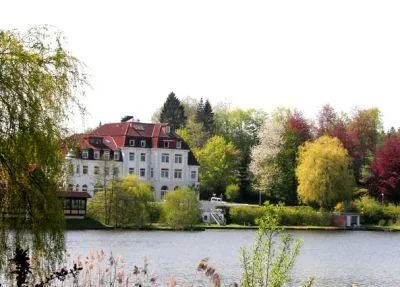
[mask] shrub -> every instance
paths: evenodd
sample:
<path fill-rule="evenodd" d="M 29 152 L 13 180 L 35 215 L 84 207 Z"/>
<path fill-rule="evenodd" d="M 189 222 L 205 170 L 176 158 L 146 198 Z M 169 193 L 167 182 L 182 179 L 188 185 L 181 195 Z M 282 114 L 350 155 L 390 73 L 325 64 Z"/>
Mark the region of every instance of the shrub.
<path fill-rule="evenodd" d="M 174 229 L 187 229 L 192 227 L 199 222 L 200 218 L 200 211 L 195 193 L 193 190 L 185 188 L 179 188 L 165 195 L 165 201 L 163 209 L 163 218 L 165 223 Z"/>
<path fill-rule="evenodd" d="M 263 208 L 260 206 L 232 206 L 229 211 L 229 213 L 232 223 L 234 223 L 242 225 L 256 225 L 256 220 L 261 217 L 262 217 L 263 213 Z"/>
<path fill-rule="evenodd" d="M 282 207 L 280 210 L 280 224 L 288 226 L 303 226 L 307 225 L 322 226 L 329 226 L 330 218 L 329 214 L 324 212 L 316 211 L 310 207 L 306 206 L 298 206 L 296 207 Z"/>
<path fill-rule="evenodd" d="M 368 196 L 364 196 L 359 199 L 355 201 L 356 210 L 361 213 L 361 223 L 368 224 L 378 224 L 381 219 L 383 219 L 384 215 L 383 210 L 383 206 L 379 203 L 373 198 Z"/>
<path fill-rule="evenodd" d="M 227 198 L 231 201 L 233 201 L 237 198 L 238 198 L 240 193 L 239 191 L 240 189 L 238 184 L 230 184 L 226 187 L 226 191 L 225 194 Z"/>
<path fill-rule="evenodd" d="M 389 225 L 391 225 L 390 222 L 395 224 L 396 223 L 400 223 L 400 206 L 398 206 L 393 204 L 389 204 L 389 205 L 383 207 L 383 214 L 385 218 L 389 219 L 388 222 Z"/>
<path fill-rule="evenodd" d="M 150 202 L 148 208 L 150 209 L 148 210 L 150 217 L 150 223 L 156 223 L 161 221 L 161 217 L 164 203 L 162 202 Z"/>

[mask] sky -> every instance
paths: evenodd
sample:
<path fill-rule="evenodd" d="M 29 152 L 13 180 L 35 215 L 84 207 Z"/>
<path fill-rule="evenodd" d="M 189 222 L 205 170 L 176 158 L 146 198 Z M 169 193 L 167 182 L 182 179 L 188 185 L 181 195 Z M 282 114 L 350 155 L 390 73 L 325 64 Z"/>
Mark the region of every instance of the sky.
<path fill-rule="evenodd" d="M 380 109 L 385 128 L 400 127 L 399 105 L 400 87 L 400 1 L 324 1 L 320 0 L 312 1 L 238 1 L 234 0 L 170 1 L 97 1 L 55 0 L 41 1 L 1 0 L 0 29 L 25 29 L 32 26 L 46 24 L 54 26 L 63 31 L 67 39 L 67 48 L 86 65 L 90 86 L 83 101 L 88 111 L 84 120 L 76 117 L 71 127 L 78 132 L 102 123 L 119 121 L 123 115 L 132 115 L 143 122 L 148 122 L 155 111 L 160 108 L 168 95 L 172 91 L 181 99 L 188 97 L 209 99 L 212 105 L 227 101 L 231 107 L 262 109 L 269 112 L 280 105 L 301 110 L 308 118 L 314 118 L 324 104 L 329 104 L 339 111 L 350 112 L 356 107 L 364 108 L 375 107 Z"/>

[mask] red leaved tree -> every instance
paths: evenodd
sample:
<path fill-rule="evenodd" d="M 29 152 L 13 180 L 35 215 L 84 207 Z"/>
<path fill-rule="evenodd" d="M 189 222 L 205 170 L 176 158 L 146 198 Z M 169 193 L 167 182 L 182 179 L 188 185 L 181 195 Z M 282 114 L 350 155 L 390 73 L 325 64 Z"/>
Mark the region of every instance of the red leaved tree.
<path fill-rule="evenodd" d="M 369 181 L 369 192 L 378 199 L 398 203 L 400 202 L 400 134 L 386 138 L 383 146 L 377 149 L 375 158 L 371 166 L 372 175 Z"/>

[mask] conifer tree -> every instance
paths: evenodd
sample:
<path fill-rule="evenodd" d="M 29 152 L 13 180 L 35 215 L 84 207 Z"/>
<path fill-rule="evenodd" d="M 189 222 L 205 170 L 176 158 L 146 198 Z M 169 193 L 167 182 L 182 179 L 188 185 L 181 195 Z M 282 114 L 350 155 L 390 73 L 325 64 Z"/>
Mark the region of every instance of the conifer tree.
<path fill-rule="evenodd" d="M 204 109 L 203 98 L 201 98 L 200 101 L 197 106 L 196 117 L 196 121 L 199 123 L 204 123 Z"/>
<path fill-rule="evenodd" d="M 184 107 L 183 105 L 173 92 L 171 92 L 168 97 L 163 106 L 161 110 L 160 116 L 159 118 L 160 122 L 167 123 L 169 123 L 173 129 L 178 129 L 182 127 L 186 124 L 187 119 L 184 112 Z"/>
<path fill-rule="evenodd" d="M 203 112 L 204 119 L 203 122 L 204 127 L 205 131 L 212 135 L 214 130 L 214 115 L 211 104 L 210 103 L 208 99 L 207 99 L 204 105 Z"/>

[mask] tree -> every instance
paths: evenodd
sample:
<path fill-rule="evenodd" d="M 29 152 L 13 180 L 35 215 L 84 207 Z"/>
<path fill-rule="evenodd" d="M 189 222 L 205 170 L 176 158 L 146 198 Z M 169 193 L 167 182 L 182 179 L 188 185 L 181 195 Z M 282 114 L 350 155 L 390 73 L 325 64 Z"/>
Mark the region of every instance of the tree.
<path fill-rule="evenodd" d="M 284 142 L 283 135 L 285 127 L 284 123 L 276 121 L 272 119 L 268 119 L 264 124 L 260 130 L 258 136 L 260 139 L 260 143 L 252 148 L 250 170 L 253 174 L 255 178 L 255 182 L 254 182 L 256 189 L 260 192 L 264 192 L 273 197 L 278 197 L 274 190 L 270 188 L 275 180 L 280 180 L 279 175 L 279 169 L 276 163 L 276 157 L 282 149 Z"/>
<path fill-rule="evenodd" d="M 240 190 L 239 186 L 236 184 L 229 184 L 226 188 L 225 194 L 228 200 L 233 201 L 239 196 Z"/>
<path fill-rule="evenodd" d="M 149 224 L 150 220 L 150 213 L 149 215 L 150 204 L 153 200 L 153 194 L 149 185 L 140 183 L 137 177 L 133 176 L 127 176 L 121 180 L 115 179 L 109 183 L 108 190 L 114 190 L 106 196 L 106 190 L 98 191 L 95 195 L 93 199 L 88 202 L 88 215 L 94 218 L 102 223 L 116 227 L 134 226 L 139 228 Z"/>
<path fill-rule="evenodd" d="M 249 170 L 249 167 L 251 159 L 251 151 L 252 147 L 259 143 L 259 131 L 266 118 L 266 113 L 260 110 L 253 109 L 243 110 L 242 109 L 230 110 L 225 106 L 216 109 L 214 117 L 214 134 L 224 137 L 228 141 L 232 143 L 240 152 L 239 159 L 239 173 L 240 189 L 243 200 L 251 194 L 251 174 Z"/>
<path fill-rule="evenodd" d="M 375 158 L 371 166 L 372 174 L 368 182 L 369 184 L 369 193 L 378 199 L 396 203 L 400 203 L 400 135 L 398 134 L 387 138 L 381 147 L 377 149 Z"/>
<path fill-rule="evenodd" d="M 204 131 L 203 124 L 195 121 L 194 119 L 189 119 L 185 127 L 176 130 L 176 133 L 183 138 L 186 143 L 188 144 L 191 149 L 194 149 L 203 147 L 206 141 L 210 138 L 208 134 Z"/>
<path fill-rule="evenodd" d="M 195 117 L 196 121 L 200 123 L 204 123 L 204 107 L 203 98 L 201 98 L 199 103 L 197 104 Z"/>
<path fill-rule="evenodd" d="M 184 107 L 180 101 L 175 95 L 172 91 L 167 98 L 161 110 L 159 118 L 160 122 L 167 123 L 169 123 L 173 129 L 178 129 L 182 127 L 186 124 L 187 119 L 185 115 Z"/>
<path fill-rule="evenodd" d="M 331 132 L 338 121 L 338 116 L 336 112 L 333 107 L 328 104 L 327 104 L 322 107 L 322 108 L 318 115 L 317 120 L 317 136 L 320 136 L 328 134 Z"/>
<path fill-rule="evenodd" d="M 195 193 L 193 190 L 185 188 L 179 188 L 165 195 L 165 205 L 163 210 L 164 212 L 163 216 L 166 223 L 174 229 L 185 229 L 192 228 L 199 222 L 200 218 L 200 211 Z"/>
<path fill-rule="evenodd" d="M 7 258 L 4 253 L 10 246 L 33 243 L 32 249 L 52 258 L 57 257 L 63 249 L 62 240 L 62 232 L 64 221 L 61 206 L 57 197 L 65 174 L 64 156 L 60 151 L 60 145 L 66 130 L 66 124 L 72 112 L 77 108 L 84 113 L 77 97 L 82 94 L 86 81 L 79 62 L 64 48 L 62 34 L 46 27 L 32 29 L 25 33 L 4 30 L 0 30 L 0 215 L 0 269 Z M 10 230 L 15 231 L 14 236 L 10 236 Z M 13 217 L 7 215 L 22 215 Z"/>
<path fill-rule="evenodd" d="M 300 149 L 298 164 L 296 171 L 296 175 L 299 183 L 298 192 L 301 200 L 308 203 L 317 202 L 321 207 L 332 208 L 338 202 L 350 199 L 352 195 L 353 179 L 350 173 L 349 168 L 350 160 L 347 152 L 337 138 L 326 136 L 322 136 L 313 142 L 307 142 Z"/>
<path fill-rule="evenodd" d="M 238 172 L 237 167 L 237 160 L 239 153 L 233 145 L 220 136 L 214 136 L 208 140 L 203 148 L 196 151 L 196 157 L 200 164 L 200 180 L 202 191 L 209 195 L 213 193 L 221 194 L 225 192 L 227 185 L 237 183 L 237 176 Z"/>

